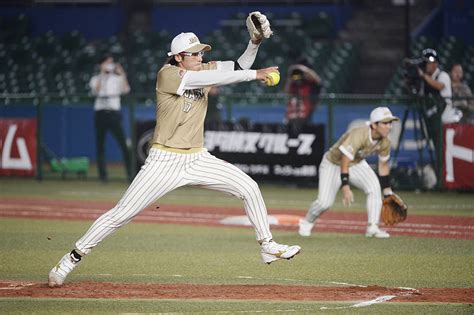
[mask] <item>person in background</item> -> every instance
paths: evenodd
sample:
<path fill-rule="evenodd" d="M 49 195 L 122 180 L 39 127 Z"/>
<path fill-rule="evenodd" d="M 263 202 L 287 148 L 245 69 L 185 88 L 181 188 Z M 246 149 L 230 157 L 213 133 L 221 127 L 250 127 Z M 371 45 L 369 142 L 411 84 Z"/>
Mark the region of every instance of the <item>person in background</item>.
<path fill-rule="evenodd" d="M 305 126 L 311 122 L 312 115 L 316 108 L 317 100 L 319 94 L 322 81 L 317 73 L 306 65 L 303 59 L 297 63 L 290 66 L 289 65 L 287 79 L 284 88 L 289 97 L 285 119 L 287 126 L 288 133 L 291 137 L 295 137 L 302 131 Z"/>
<path fill-rule="evenodd" d="M 425 65 L 423 68 L 419 68 L 419 74 L 422 81 L 423 95 L 425 96 L 426 104 L 425 113 L 427 126 L 430 137 L 433 141 L 435 148 L 441 144 L 441 123 L 447 123 L 458 122 L 461 118 L 462 113 L 452 106 L 452 101 L 451 80 L 448 73 L 439 69 L 439 58 L 437 53 L 434 49 L 428 48 L 422 51 L 422 59 Z"/>
<path fill-rule="evenodd" d="M 96 95 L 94 106 L 94 122 L 96 134 L 96 144 L 97 164 L 99 177 L 102 182 L 108 182 L 108 175 L 106 167 L 105 148 L 105 138 L 108 131 L 114 136 L 121 149 L 125 165 L 128 180 L 132 181 L 132 174 L 129 149 L 128 148 L 122 124 L 121 105 L 121 95 L 126 94 L 130 92 L 130 86 L 128 82 L 126 73 L 121 65 L 115 62 L 113 56 L 107 55 L 100 61 L 99 66 L 100 72 L 92 77 L 89 84 L 93 95 Z"/>
<path fill-rule="evenodd" d="M 299 235 L 309 237 L 317 218 L 331 207 L 334 203 L 337 192 L 341 188 L 343 195 L 343 202 L 344 206 L 350 206 L 354 199 L 350 184 L 364 191 L 367 197 L 366 205 L 367 209 L 367 220 L 366 237 L 389 238 L 390 234 L 379 228 L 382 204 L 382 192 L 384 197 L 393 194 L 390 182 L 390 157 L 391 143 L 389 137 L 393 121 L 399 121 L 399 117 L 393 116 L 389 108 L 385 107 L 377 107 L 370 113 L 370 121 L 364 126 L 351 129 L 342 135 L 336 143 L 325 154 L 319 168 L 319 192 L 317 200 L 312 203 L 306 215 L 299 223 Z M 366 160 L 366 156 L 378 154 L 378 177 Z"/>
<path fill-rule="evenodd" d="M 471 123 L 472 119 L 472 113 L 474 110 L 474 99 L 455 99 L 458 98 L 468 98 L 473 96 L 471 90 L 467 84 L 463 80 L 463 69 L 460 63 L 453 64 L 450 72 L 453 101 L 453 106 L 458 109 L 462 111 L 462 117 L 460 121 L 462 123 Z"/>

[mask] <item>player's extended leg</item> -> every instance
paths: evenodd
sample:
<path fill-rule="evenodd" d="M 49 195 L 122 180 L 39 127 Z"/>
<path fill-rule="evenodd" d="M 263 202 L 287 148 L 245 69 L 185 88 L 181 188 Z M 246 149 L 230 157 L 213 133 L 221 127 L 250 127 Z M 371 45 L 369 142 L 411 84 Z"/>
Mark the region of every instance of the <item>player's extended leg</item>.
<path fill-rule="evenodd" d="M 311 205 L 304 219 L 300 220 L 299 227 L 299 234 L 302 236 L 310 236 L 315 221 L 319 216 L 333 205 L 338 190 L 341 184 L 340 173 L 340 167 L 332 163 L 324 157 L 319 168 L 319 191 L 317 199 Z"/>
<path fill-rule="evenodd" d="M 200 158 L 194 162 L 190 168 L 186 171 L 186 177 L 191 185 L 198 185 L 204 188 L 225 192 L 235 196 L 243 200 L 245 211 L 256 233 L 256 237 L 262 247 L 262 257 L 265 263 L 270 263 L 281 258 L 290 259 L 301 251 L 299 246 L 292 246 L 282 245 L 272 241 L 272 235 L 269 228 L 267 209 L 260 190 L 257 183 L 237 167 L 229 163 L 219 159 L 205 151 L 200 153 Z"/>
<path fill-rule="evenodd" d="M 351 167 L 349 173 L 350 173 L 349 178 L 351 183 L 360 189 L 363 190 L 367 197 L 366 205 L 368 217 L 368 225 L 366 233 L 366 237 L 388 238 L 389 234 L 385 231 L 379 229 L 379 225 L 382 203 L 382 196 L 380 184 L 377 176 L 373 170 L 365 160 Z"/>
<path fill-rule="evenodd" d="M 184 170 L 187 157 L 187 154 L 177 154 L 160 150 L 151 149 L 144 165 L 123 196 L 116 206 L 98 218 L 82 238 L 76 242 L 76 248 L 84 254 L 87 254 L 104 239 L 122 226 L 129 222 L 145 208 L 158 199 L 167 193 L 181 186 L 185 185 L 182 172 Z"/>
<path fill-rule="evenodd" d="M 188 154 L 178 154 L 155 149 L 151 149 L 147 159 L 132 183 L 116 206 L 98 218 L 84 235 L 76 243 L 73 252 L 67 253 L 51 271 L 49 275 L 49 286 L 53 287 L 62 285 L 66 277 L 78 264 L 82 256 L 88 254 L 92 249 L 118 229 L 130 221 L 144 209 L 153 202 L 168 192 L 186 184 L 186 182 L 183 178 L 183 171 L 189 158 Z"/>

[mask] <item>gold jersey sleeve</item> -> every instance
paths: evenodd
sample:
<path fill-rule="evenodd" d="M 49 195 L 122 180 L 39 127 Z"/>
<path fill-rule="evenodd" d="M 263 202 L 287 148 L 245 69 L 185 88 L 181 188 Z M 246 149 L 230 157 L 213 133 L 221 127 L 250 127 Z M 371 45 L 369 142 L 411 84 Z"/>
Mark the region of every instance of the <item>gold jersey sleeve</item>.
<path fill-rule="evenodd" d="M 153 142 L 174 148 L 194 148 L 203 147 L 204 121 L 207 109 L 209 87 L 184 91 L 183 95 L 176 94 L 182 82 L 186 70 L 179 67 L 167 64 L 161 68 L 157 75 L 156 92 L 157 103 L 156 110 L 156 125 L 153 138 Z M 216 64 L 203 64 L 203 69 L 208 70 L 216 69 Z"/>
<path fill-rule="evenodd" d="M 164 94 L 176 94 L 184 75 L 186 72 L 186 70 L 175 66 L 170 65 L 166 65 L 162 67 L 158 73 L 156 88 L 157 93 Z"/>
<path fill-rule="evenodd" d="M 389 138 L 383 138 L 379 140 L 372 140 L 370 134 L 370 127 L 366 126 L 352 129 L 346 132 L 330 149 L 327 154 L 327 157 L 333 164 L 340 165 L 342 154 L 346 155 L 351 160 L 351 164 L 357 164 L 370 155 L 378 154 L 379 158 L 388 159 L 390 155 L 390 148 L 391 146 Z"/>

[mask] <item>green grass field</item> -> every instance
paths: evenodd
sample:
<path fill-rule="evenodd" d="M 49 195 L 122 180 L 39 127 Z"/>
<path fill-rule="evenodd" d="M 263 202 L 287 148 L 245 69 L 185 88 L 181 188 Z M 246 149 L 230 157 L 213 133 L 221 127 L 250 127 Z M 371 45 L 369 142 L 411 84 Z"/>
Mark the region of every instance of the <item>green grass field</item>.
<path fill-rule="evenodd" d="M 280 262 L 268 266 L 260 262 L 259 248 L 252 229 L 162 224 L 131 223 L 119 230 L 85 258 L 83 263 L 66 280 L 71 283 L 82 281 L 179 283 L 212 284 L 273 284 L 327 286 L 334 282 L 391 287 L 434 288 L 472 288 L 474 283 L 474 243 L 469 240 L 418 238 L 406 236 L 393 237 L 387 240 L 366 239 L 362 234 L 315 233 L 311 238 L 300 238 L 295 231 L 274 231 L 274 238 L 282 243 L 300 244 L 304 252 L 293 260 Z M 291 313 L 314 313 L 320 311 L 320 307 L 346 307 L 353 303 L 341 302 L 225 301 L 106 299 L 80 299 L 0 298 L 0 313 L 57 313 L 66 312 L 89 313 L 200 313 L 204 314 Z M 0 280 L 46 281 L 49 270 L 86 230 L 93 222 L 0 218 Z M 126 183 L 114 182 L 105 185 L 90 181 L 46 181 L 39 183 L 33 180 L 15 179 L 0 179 L 0 204 L 2 198 L 42 198 L 54 200 L 96 200 L 117 201 L 126 188 Z M 412 214 L 451 215 L 472 217 L 474 213 L 473 195 L 466 193 L 422 193 L 400 192 L 409 205 Z M 325 311 L 330 313 L 397 314 L 473 314 L 473 307 L 469 304 L 413 303 L 383 303 L 356 309 L 333 309 Z M 317 193 L 315 189 L 307 189 L 262 185 L 262 190 L 269 208 L 305 210 Z M 163 198 L 162 203 L 226 206 L 241 206 L 239 200 L 220 194 L 200 189 L 184 188 L 176 191 Z M 364 211 L 364 195 L 355 190 L 356 204 L 350 211 Z M 339 196 L 334 211 L 349 211 L 343 208 Z"/>

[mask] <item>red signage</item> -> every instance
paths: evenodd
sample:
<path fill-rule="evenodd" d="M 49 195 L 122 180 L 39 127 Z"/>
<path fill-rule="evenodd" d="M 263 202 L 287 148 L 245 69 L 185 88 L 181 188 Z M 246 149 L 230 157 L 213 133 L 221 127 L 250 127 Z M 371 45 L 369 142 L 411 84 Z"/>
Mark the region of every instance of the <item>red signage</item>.
<path fill-rule="evenodd" d="M 0 119 L 0 176 L 35 176 L 36 160 L 37 153 L 36 149 L 37 145 L 36 136 L 36 119 Z"/>
<path fill-rule="evenodd" d="M 443 165 L 444 187 L 450 189 L 474 189 L 474 124 L 446 124 L 443 131 L 444 139 L 444 161 Z"/>

